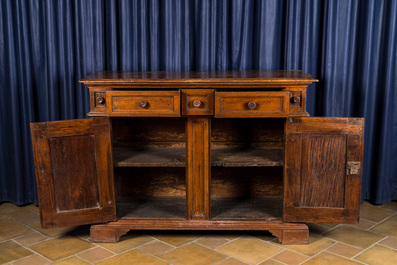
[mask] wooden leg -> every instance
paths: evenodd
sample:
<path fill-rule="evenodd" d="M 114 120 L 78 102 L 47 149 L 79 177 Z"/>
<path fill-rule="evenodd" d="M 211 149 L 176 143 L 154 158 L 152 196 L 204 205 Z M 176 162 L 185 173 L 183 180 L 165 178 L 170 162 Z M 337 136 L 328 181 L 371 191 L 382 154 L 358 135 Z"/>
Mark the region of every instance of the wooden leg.
<path fill-rule="evenodd" d="M 92 225 L 90 229 L 90 241 L 96 243 L 115 243 L 119 241 L 121 236 L 125 235 L 130 229 L 113 227 L 105 227 L 101 225 Z"/>
<path fill-rule="evenodd" d="M 293 229 L 294 230 L 288 229 L 277 229 L 269 230 L 273 235 L 277 237 L 281 244 L 289 245 L 298 244 L 308 244 L 309 242 L 309 230 L 307 226 L 305 227 L 307 228 Z"/>

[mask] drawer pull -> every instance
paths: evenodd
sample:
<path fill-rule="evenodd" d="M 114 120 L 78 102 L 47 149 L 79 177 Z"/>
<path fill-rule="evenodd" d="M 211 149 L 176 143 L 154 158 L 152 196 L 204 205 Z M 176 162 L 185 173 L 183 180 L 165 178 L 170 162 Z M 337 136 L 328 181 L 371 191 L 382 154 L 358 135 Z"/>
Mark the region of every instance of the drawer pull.
<path fill-rule="evenodd" d="M 252 110 L 256 108 L 257 104 L 254 102 L 252 101 L 248 103 L 248 108 Z"/>
<path fill-rule="evenodd" d="M 142 108 L 143 108 L 147 107 L 148 103 L 146 102 L 148 101 L 142 100 L 139 102 L 139 106 Z"/>
<path fill-rule="evenodd" d="M 297 97 L 292 97 L 291 100 L 292 103 L 298 103 L 300 101 L 300 97 L 299 97 L 295 96 Z"/>
<path fill-rule="evenodd" d="M 202 102 L 199 100 L 194 100 L 193 103 L 192 103 L 195 108 L 199 108 L 201 106 Z"/>
<path fill-rule="evenodd" d="M 99 95 L 96 99 L 97 103 L 100 104 L 104 104 L 105 102 L 105 98 L 104 98 L 100 96 Z"/>

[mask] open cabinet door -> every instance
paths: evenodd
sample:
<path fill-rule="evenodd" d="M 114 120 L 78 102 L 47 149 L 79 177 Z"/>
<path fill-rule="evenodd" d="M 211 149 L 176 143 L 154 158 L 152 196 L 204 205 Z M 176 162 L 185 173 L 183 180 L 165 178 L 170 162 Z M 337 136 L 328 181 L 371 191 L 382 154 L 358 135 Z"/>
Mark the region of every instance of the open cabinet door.
<path fill-rule="evenodd" d="M 43 228 L 61 227 L 105 222 L 115 220 L 116 216 L 113 176 L 111 140 L 111 128 L 109 118 L 101 117 L 86 119 L 35 123 L 31 124 L 32 139 L 41 219 L 41 224 Z"/>
<path fill-rule="evenodd" d="M 285 156 L 284 167 L 284 204 L 283 221 L 288 222 L 320 222 L 343 223 L 357 223 L 359 219 L 362 161 L 364 119 L 360 118 L 289 118 L 286 122 Z"/>

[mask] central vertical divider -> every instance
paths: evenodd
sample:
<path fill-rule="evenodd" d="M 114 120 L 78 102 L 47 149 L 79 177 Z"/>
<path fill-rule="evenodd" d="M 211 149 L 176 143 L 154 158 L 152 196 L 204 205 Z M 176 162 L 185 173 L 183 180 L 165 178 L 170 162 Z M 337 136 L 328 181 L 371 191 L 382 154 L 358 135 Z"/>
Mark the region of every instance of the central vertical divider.
<path fill-rule="evenodd" d="M 210 142 L 210 118 L 204 117 L 188 117 L 186 123 L 186 163 L 187 207 L 187 219 L 192 220 L 208 220 L 210 217 L 210 191 L 211 175 Z"/>

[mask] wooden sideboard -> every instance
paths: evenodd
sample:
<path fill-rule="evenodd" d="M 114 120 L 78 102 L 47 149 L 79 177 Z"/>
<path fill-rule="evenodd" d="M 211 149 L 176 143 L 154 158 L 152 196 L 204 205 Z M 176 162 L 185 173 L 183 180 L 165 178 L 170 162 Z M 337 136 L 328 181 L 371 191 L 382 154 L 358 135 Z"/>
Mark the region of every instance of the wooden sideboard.
<path fill-rule="evenodd" d="M 268 230 L 284 244 L 308 244 L 308 227 L 304 222 L 358 223 L 359 215 L 363 144 L 363 118 L 311 118 L 306 111 L 306 88 L 317 79 L 301 71 L 224 71 L 220 72 L 97 72 L 81 80 L 90 90 L 90 119 L 33 123 L 31 127 L 41 219 L 41 223 L 44 228 L 91 224 L 91 241 L 96 242 L 115 242 L 131 229 L 204 230 Z"/>

